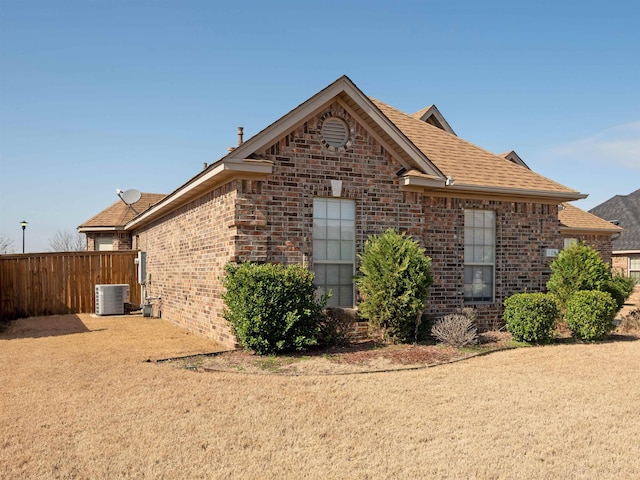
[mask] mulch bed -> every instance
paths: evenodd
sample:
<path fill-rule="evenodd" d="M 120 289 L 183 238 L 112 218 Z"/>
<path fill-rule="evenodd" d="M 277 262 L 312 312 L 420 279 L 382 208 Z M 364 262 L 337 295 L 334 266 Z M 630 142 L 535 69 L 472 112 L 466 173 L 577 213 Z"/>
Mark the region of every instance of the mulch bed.
<path fill-rule="evenodd" d="M 319 348 L 306 351 L 274 356 L 261 356 L 245 350 L 237 350 L 210 355 L 195 356 L 170 361 L 177 367 L 200 371 L 227 371 L 259 374 L 306 375 L 349 374 L 425 367 L 448 363 L 484 353 L 509 348 L 513 348 L 514 344 L 508 332 L 487 332 L 480 335 L 478 344 L 467 348 L 457 348 L 433 344 L 381 345 L 373 341 L 366 341 L 342 347 Z"/>

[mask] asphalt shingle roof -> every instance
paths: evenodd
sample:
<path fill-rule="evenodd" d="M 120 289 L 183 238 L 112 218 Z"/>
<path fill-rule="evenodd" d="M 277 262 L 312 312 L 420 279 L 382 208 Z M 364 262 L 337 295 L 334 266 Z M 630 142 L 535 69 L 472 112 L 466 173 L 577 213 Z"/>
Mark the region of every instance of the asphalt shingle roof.
<path fill-rule="evenodd" d="M 370 100 L 392 121 L 411 142 L 424 153 L 429 160 L 444 174 L 453 177 L 457 185 L 516 189 L 546 192 L 578 193 L 574 190 L 549 179 L 498 155 L 490 152 L 467 141 L 400 111 L 375 99 Z"/>
<path fill-rule="evenodd" d="M 78 227 L 85 229 L 93 227 L 121 227 L 136 216 L 135 211 L 141 213 L 157 203 L 167 195 L 163 194 L 146 193 L 142 193 L 140 200 L 133 205 L 133 209 L 126 205 L 123 201 L 119 200 L 86 221 Z"/>
<path fill-rule="evenodd" d="M 567 203 L 563 203 L 559 211 L 558 216 L 562 226 L 566 228 L 577 230 L 598 231 L 613 234 L 622 231 L 622 228 L 611 223 L 599 217 Z"/>
<path fill-rule="evenodd" d="M 616 221 L 620 227 L 624 229 L 620 236 L 613 241 L 613 251 L 636 250 L 640 250 L 640 189 L 639 189 L 627 195 L 617 195 L 590 210 L 590 213 L 609 221 Z"/>

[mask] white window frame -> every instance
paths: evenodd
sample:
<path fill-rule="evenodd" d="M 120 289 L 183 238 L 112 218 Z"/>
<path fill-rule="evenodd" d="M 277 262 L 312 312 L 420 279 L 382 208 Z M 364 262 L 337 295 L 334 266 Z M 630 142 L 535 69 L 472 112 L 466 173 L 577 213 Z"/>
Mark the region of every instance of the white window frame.
<path fill-rule="evenodd" d="M 465 209 L 464 232 L 464 304 L 487 304 L 494 303 L 496 294 L 495 281 L 496 237 L 496 216 L 495 211 L 478 209 Z M 490 274 L 482 275 L 490 269 Z M 490 283 L 485 280 L 488 275 Z M 491 289 L 488 295 L 486 289 Z"/>
<path fill-rule="evenodd" d="M 636 280 L 636 284 L 640 284 L 640 255 L 629 255 L 628 272 L 628 276 L 633 278 Z"/>
<path fill-rule="evenodd" d="M 355 290 L 353 280 L 355 273 L 355 240 L 356 218 L 356 205 L 354 200 L 332 197 L 316 197 L 313 203 L 313 269 L 316 275 L 316 284 L 318 288 L 318 294 L 322 295 L 331 290 L 332 295 L 327 302 L 327 307 L 337 307 L 352 308 L 355 303 Z M 337 266 L 337 277 L 328 278 L 330 266 L 334 274 Z M 347 292 L 347 276 L 349 280 L 349 292 Z"/>

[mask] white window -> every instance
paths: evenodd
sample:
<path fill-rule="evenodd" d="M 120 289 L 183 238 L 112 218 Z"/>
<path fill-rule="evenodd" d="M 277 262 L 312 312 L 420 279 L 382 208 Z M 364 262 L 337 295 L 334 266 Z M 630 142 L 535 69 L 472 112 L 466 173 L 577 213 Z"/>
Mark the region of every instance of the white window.
<path fill-rule="evenodd" d="M 464 231 L 464 300 L 468 303 L 482 303 L 493 302 L 494 298 L 495 243 L 495 215 L 494 211 L 478 210 L 465 210 Z"/>
<path fill-rule="evenodd" d="M 567 248 L 578 244 L 578 242 L 577 238 L 564 238 L 564 248 Z"/>
<path fill-rule="evenodd" d="M 313 215 L 313 261 L 316 285 L 320 294 L 331 292 L 332 295 L 327 304 L 328 307 L 353 307 L 354 301 L 354 290 L 353 281 L 355 262 L 355 201 L 333 198 L 315 198 L 314 202 Z"/>
<path fill-rule="evenodd" d="M 636 283 L 640 283 L 640 256 L 631 256 L 629 259 L 629 277 L 636 279 Z"/>
<path fill-rule="evenodd" d="M 95 244 L 94 249 L 97 251 L 112 251 L 113 249 L 113 238 L 111 237 L 97 237 L 95 240 Z"/>

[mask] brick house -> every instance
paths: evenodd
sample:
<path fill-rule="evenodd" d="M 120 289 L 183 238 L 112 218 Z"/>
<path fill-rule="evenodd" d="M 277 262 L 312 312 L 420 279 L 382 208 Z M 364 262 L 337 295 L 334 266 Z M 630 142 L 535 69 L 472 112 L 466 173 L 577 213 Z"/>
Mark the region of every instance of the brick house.
<path fill-rule="evenodd" d="M 86 233 L 88 251 L 132 250 L 131 233 L 125 230 L 125 225 L 139 213 L 145 211 L 167 195 L 163 194 L 142 193 L 139 200 L 134 204 L 130 206 L 119 200 L 78 226 L 78 233 Z"/>
<path fill-rule="evenodd" d="M 549 277 L 551 258 L 564 244 L 557 206 L 587 196 L 533 172 L 514 153 L 495 155 L 458 137 L 434 105 L 409 115 L 367 96 L 346 77 L 340 78 L 214 163 L 123 226 L 132 237 L 132 248 L 147 252 L 147 295 L 161 297 L 154 313 L 196 332 L 230 345 L 236 341 L 223 315 L 221 275 L 226 262 L 244 260 L 303 264 L 314 270 L 320 291 L 333 290 L 329 306 L 356 307 L 358 298 L 351 279 L 357 270 L 357 258 L 368 236 L 392 227 L 404 231 L 418 240 L 432 259 L 433 283 L 427 313 L 440 316 L 467 305 L 477 308 L 480 326 L 490 326 L 501 320 L 503 298 L 517 292 L 543 290 Z"/>
<path fill-rule="evenodd" d="M 616 225 L 592 214 L 567 203 L 563 203 L 559 207 L 560 230 L 563 238 L 564 247 L 580 242 L 588 245 L 598 252 L 605 263 L 612 264 L 612 243 L 615 238 L 619 236 L 623 229 Z"/>
<path fill-rule="evenodd" d="M 612 256 L 613 268 L 625 275 L 635 278 L 636 282 L 640 282 L 640 189 L 626 195 L 617 195 L 590 210 L 591 213 L 608 221 L 613 222 L 622 227 L 622 231 L 613 241 L 612 247 L 613 249 Z"/>

